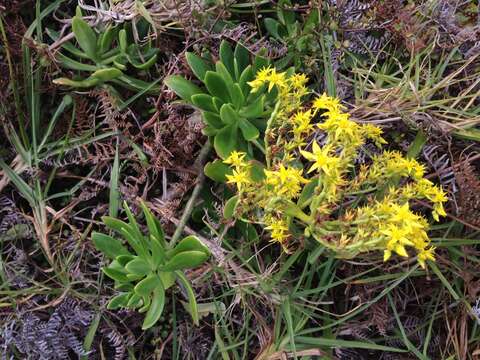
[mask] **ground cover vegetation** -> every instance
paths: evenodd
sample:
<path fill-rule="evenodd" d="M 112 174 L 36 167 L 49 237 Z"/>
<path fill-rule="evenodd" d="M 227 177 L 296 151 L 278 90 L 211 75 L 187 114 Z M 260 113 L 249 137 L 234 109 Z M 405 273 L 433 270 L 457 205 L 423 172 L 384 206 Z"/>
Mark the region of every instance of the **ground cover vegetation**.
<path fill-rule="evenodd" d="M 1 359 L 439 359 L 480 359 L 480 98 L 480 5 L 478 1 L 340 0 L 311 1 L 129 0 L 0 0 L 0 342 Z"/>

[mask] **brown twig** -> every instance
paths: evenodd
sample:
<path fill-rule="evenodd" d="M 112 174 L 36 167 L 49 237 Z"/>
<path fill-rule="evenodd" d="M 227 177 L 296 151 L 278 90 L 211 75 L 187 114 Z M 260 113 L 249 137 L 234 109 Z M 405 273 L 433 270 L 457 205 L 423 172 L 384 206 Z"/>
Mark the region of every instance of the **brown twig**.
<path fill-rule="evenodd" d="M 194 169 L 198 170 L 198 175 L 195 186 L 189 199 L 185 207 L 184 211 L 177 227 L 169 243 L 173 246 L 179 239 L 183 232 L 187 222 L 190 217 L 194 207 L 194 205 L 201 190 L 203 186 L 205 180 L 205 176 L 203 171 L 203 167 L 206 161 L 206 159 L 211 149 L 211 144 L 209 140 L 203 145 L 198 156 L 193 165 Z"/>

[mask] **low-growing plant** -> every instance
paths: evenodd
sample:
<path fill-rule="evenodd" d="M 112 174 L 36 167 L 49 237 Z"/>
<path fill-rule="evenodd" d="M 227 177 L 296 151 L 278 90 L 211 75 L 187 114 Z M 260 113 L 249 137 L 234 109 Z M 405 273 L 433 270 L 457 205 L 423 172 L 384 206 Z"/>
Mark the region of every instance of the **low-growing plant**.
<path fill-rule="evenodd" d="M 205 85 L 203 89 L 179 75 L 173 75 L 165 79 L 166 85 L 185 101 L 201 110 L 203 119 L 206 126 L 203 131 L 207 135 L 213 138 L 214 147 L 218 155 L 225 160 L 233 150 L 253 153 L 252 144 L 263 152 L 265 146 L 259 141 L 261 133 L 265 130 L 265 119 L 271 111 L 276 96 L 275 92 L 259 91 L 252 93 L 249 84 L 260 69 L 268 65 L 268 60 L 259 55 L 255 56 L 252 63 L 249 51 L 238 42 L 234 50 L 227 42 L 223 41 L 220 47 L 220 60 L 214 64 L 193 53 L 187 52 L 186 57 L 188 63 L 196 77 Z"/>
<path fill-rule="evenodd" d="M 318 34 L 314 31 L 320 25 L 320 13 L 319 9 L 313 8 L 304 21 L 299 21 L 292 6 L 291 1 L 287 0 L 280 0 L 276 6 L 276 18 L 268 17 L 264 19 L 264 25 L 269 35 L 281 44 L 285 45 L 287 53 L 279 60 L 274 64 L 278 68 L 283 68 L 289 65 L 293 65 L 297 70 L 311 73 L 313 69 L 311 68 L 312 62 L 317 62 L 321 51 L 321 47 Z"/>
<path fill-rule="evenodd" d="M 194 292 L 183 270 L 196 267 L 204 263 L 210 257 L 210 251 L 196 236 L 187 236 L 176 245 L 167 243 L 161 225 L 144 203 L 141 204 L 148 229 L 148 235 L 143 234 L 129 207 L 124 203 L 124 209 L 129 219 L 128 223 L 113 217 L 106 216 L 102 218 L 106 226 L 120 235 L 126 240 L 126 244 L 113 236 L 96 232 L 92 233 L 92 240 L 96 247 L 112 260 L 109 265 L 103 268 L 103 272 L 115 281 L 115 288 L 121 292 L 111 299 L 108 305 L 109 309 L 127 308 L 136 309 L 141 313 L 147 312 L 141 329 L 148 329 L 156 323 L 162 314 L 165 302 L 165 292 L 178 281 L 185 289 L 188 295 L 190 313 L 195 324 L 198 324 L 198 316 L 197 305 Z"/>
<path fill-rule="evenodd" d="M 156 62 L 159 50 L 153 47 L 150 38 L 143 46 L 135 42 L 130 28 L 127 23 L 121 29 L 120 26 L 109 25 L 97 35 L 95 31 L 82 17 L 81 11 L 77 9 L 77 14 L 72 20 L 72 30 L 76 41 L 76 45 L 72 42 L 64 42 L 61 47 L 71 55 L 63 53 L 57 55 L 60 65 L 68 69 L 89 73 L 88 77 L 76 79 L 62 78 L 55 79 L 53 83 L 78 88 L 89 88 L 101 85 L 105 83 L 112 83 L 131 90 L 140 91 L 148 89 L 148 92 L 158 92 L 159 88 L 137 78 L 128 76 L 125 72 L 129 66 L 137 71 L 148 71 Z M 59 40 L 59 34 L 52 30 L 47 31 L 53 40 Z"/>
<path fill-rule="evenodd" d="M 352 258 L 362 253 L 378 250 L 383 251 L 385 262 L 394 253 L 404 257 L 408 256 L 406 247 L 415 248 L 419 264 L 424 268 L 426 260 L 434 260 L 434 248 L 430 244 L 427 219 L 412 210 L 410 203 L 416 200 L 427 200 L 433 204 L 432 216 L 436 220 L 445 215 L 443 204 L 447 199 L 443 190 L 424 177 L 424 167 L 414 159 L 405 158 L 399 151 L 379 151 L 385 142 L 380 128 L 370 124 L 359 124 L 351 120 L 338 99 L 323 95 L 316 98 L 311 105 L 300 100 L 307 93 L 304 85 L 306 77 L 296 74 L 278 73 L 273 67 L 261 71 L 250 85 L 253 92 L 266 85 L 271 89 L 276 86 L 280 95 L 275 110 L 269 119 L 265 136 L 266 151 L 264 172 L 259 176 L 258 167 L 246 153 L 234 152 L 223 162 L 231 166 L 233 172 L 226 175 L 227 182 L 236 185 L 237 195 L 226 204 L 226 214 L 251 222 L 262 223 L 270 233 L 272 241 L 279 242 L 288 253 L 293 239 L 312 238 L 341 258 Z M 367 141 L 373 142 L 379 150 L 368 162 L 357 165 L 360 150 Z M 315 124 L 317 117 L 325 120 Z M 315 128 L 321 132 L 314 136 Z"/>

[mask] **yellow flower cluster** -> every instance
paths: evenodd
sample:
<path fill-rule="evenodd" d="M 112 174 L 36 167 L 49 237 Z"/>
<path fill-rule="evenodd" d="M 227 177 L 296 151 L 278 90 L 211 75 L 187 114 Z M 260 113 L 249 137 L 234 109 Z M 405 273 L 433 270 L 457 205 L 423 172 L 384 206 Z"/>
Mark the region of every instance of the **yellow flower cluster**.
<path fill-rule="evenodd" d="M 308 181 L 302 176 L 303 170 L 292 167 L 285 167 L 282 163 L 276 169 L 264 170 L 264 176 L 262 182 L 255 182 L 252 178 L 252 164 L 245 160 L 246 154 L 234 150 L 224 162 L 232 167 L 232 174 L 226 175 L 227 183 L 235 185 L 239 196 L 243 196 L 244 201 L 264 209 L 268 209 L 272 199 L 283 199 L 294 200 L 298 197 L 303 187 Z M 288 251 L 286 242 L 290 235 L 287 222 L 282 216 L 283 208 L 276 203 L 273 211 L 264 216 L 263 221 L 266 229 L 270 231 L 271 240 L 280 243 L 285 250 Z"/>
<path fill-rule="evenodd" d="M 251 92 L 254 93 L 258 91 L 264 85 L 268 85 L 268 91 L 272 90 L 274 86 L 277 86 L 279 89 L 281 91 L 287 88 L 286 73 L 277 73 L 276 68 L 267 67 L 260 70 L 256 75 L 256 79 L 248 83 L 251 88 Z"/>
<path fill-rule="evenodd" d="M 439 222 L 439 216 L 447 216 L 443 205 L 448 199 L 443 190 L 428 179 L 424 178 L 425 172 L 424 166 L 414 159 L 410 159 L 403 157 L 401 153 L 397 151 L 385 151 L 380 155 L 374 156 L 372 163 L 368 168 L 363 167 L 353 186 L 357 189 L 365 188 L 368 186 L 374 186 L 381 187 L 390 186 L 388 191 L 391 196 L 395 196 L 401 201 L 408 201 L 414 199 L 428 199 L 433 205 L 432 217 Z M 411 181 L 405 184 L 401 187 L 391 187 L 392 180 L 400 178 L 409 178 Z"/>
<path fill-rule="evenodd" d="M 241 152 L 233 151 L 230 156 L 223 162 L 233 167 L 232 175 L 226 175 L 227 183 L 236 185 L 238 191 L 243 190 L 244 186 L 251 183 L 249 171 L 250 167 L 248 163 L 244 160 L 246 155 L 247 154 Z"/>
<path fill-rule="evenodd" d="M 425 218 L 415 213 L 411 210 L 408 202 L 401 204 L 397 202 L 390 196 L 386 196 L 383 200 L 371 205 L 357 208 L 353 223 L 357 224 L 352 242 L 359 252 L 370 251 L 374 249 L 383 250 L 384 254 L 384 261 L 388 261 L 393 252 L 403 257 L 407 257 L 408 253 L 405 247 L 412 247 L 417 251 L 418 257 L 418 261 L 422 267 L 425 267 L 425 260 L 429 259 L 433 261 L 433 247 L 429 246 L 429 239 L 427 234 L 428 224 Z"/>
<path fill-rule="evenodd" d="M 434 250 L 428 238 L 428 223 L 425 216 L 410 209 L 413 200 L 428 200 L 433 206 L 432 217 L 437 221 L 446 214 L 443 205 L 448 200 L 443 190 L 424 177 L 425 169 L 417 160 L 405 158 L 399 151 L 385 151 L 371 158 L 371 165 L 355 165 L 361 147 L 369 141 L 380 147 L 386 143 L 379 127 L 369 124 L 360 124 L 352 121 L 338 99 L 323 95 L 316 97 L 309 107 L 302 100 L 308 93 L 306 86 L 308 79 L 302 74 L 289 75 L 269 67 L 259 71 L 255 80 L 249 83 L 253 92 L 278 89 L 277 104 L 268 122 L 265 138 L 266 152 L 263 174 L 254 180 L 252 174 L 254 161 L 248 159 L 245 153 L 234 152 L 224 162 L 232 167 L 232 174 L 226 176 L 229 184 L 235 184 L 239 199 L 236 212 L 243 220 L 263 223 L 273 242 L 279 242 L 286 252 L 295 240 L 291 230 L 297 233 L 303 229 L 306 238 L 313 238 L 342 258 L 352 258 L 363 252 L 382 251 L 384 260 L 389 260 L 393 253 L 406 258 L 409 254 L 409 248 L 415 250 L 419 264 L 424 268 L 427 260 L 434 260 Z M 344 205 L 347 198 L 356 204 L 352 209 Z"/>
<path fill-rule="evenodd" d="M 275 88 L 278 92 L 278 98 L 284 99 L 284 106 L 279 111 L 278 113 L 289 114 L 297 108 L 301 106 L 301 98 L 307 94 L 308 94 L 308 90 L 306 86 L 308 79 L 304 74 L 294 74 L 288 77 L 286 72 L 277 72 L 275 68 L 268 66 L 258 71 L 254 80 L 248 83 L 251 89 L 251 93 L 255 93 L 266 87 L 269 93 Z"/>
<path fill-rule="evenodd" d="M 282 196 L 291 199 L 297 198 L 299 195 L 303 185 L 309 182 L 302 177 L 303 169 L 298 169 L 291 167 L 287 168 L 282 164 L 280 164 L 278 169 L 274 170 L 265 170 L 265 185 L 272 187 L 268 190 L 270 191 L 278 196 Z"/>
<path fill-rule="evenodd" d="M 285 220 L 280 217 L 269 216 L 271 217 L 265 217 L 264 222 L 266 226 L 265 229 L 270 231 L 271 242 L 276 242 L 280 244 L 284 250 L 288 252 L 287 241 L 290 236 L 288 225 Z"/>
<path fill-rule="evenodd" d="M 424 167 L 414 159 L 407 159 L 399 151 L 385 151 L 380 155 L 373 157 L 373 164 L 369 169 L 369 179 L 376 180 L 380 178 L 390 178 L 398 176 L 411 177 L 416 180 L 422 179 L 424 175 Z"/>

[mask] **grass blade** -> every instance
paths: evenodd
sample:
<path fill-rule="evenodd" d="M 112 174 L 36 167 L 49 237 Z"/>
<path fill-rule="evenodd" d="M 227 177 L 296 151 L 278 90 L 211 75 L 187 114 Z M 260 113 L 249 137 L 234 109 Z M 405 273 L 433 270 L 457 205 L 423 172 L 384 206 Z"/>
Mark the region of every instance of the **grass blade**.
<path fill-rule="evenodd" d="M 109 203 L 109 216 L 114 217 L 118 217 L 118 212 L 120 205 L 119 180 L 119 174 L 120 170 L 119 161 L 119 141 L 117 137 L 117 141 L 114 161 L 111 172 L 110 184 Z"/>

